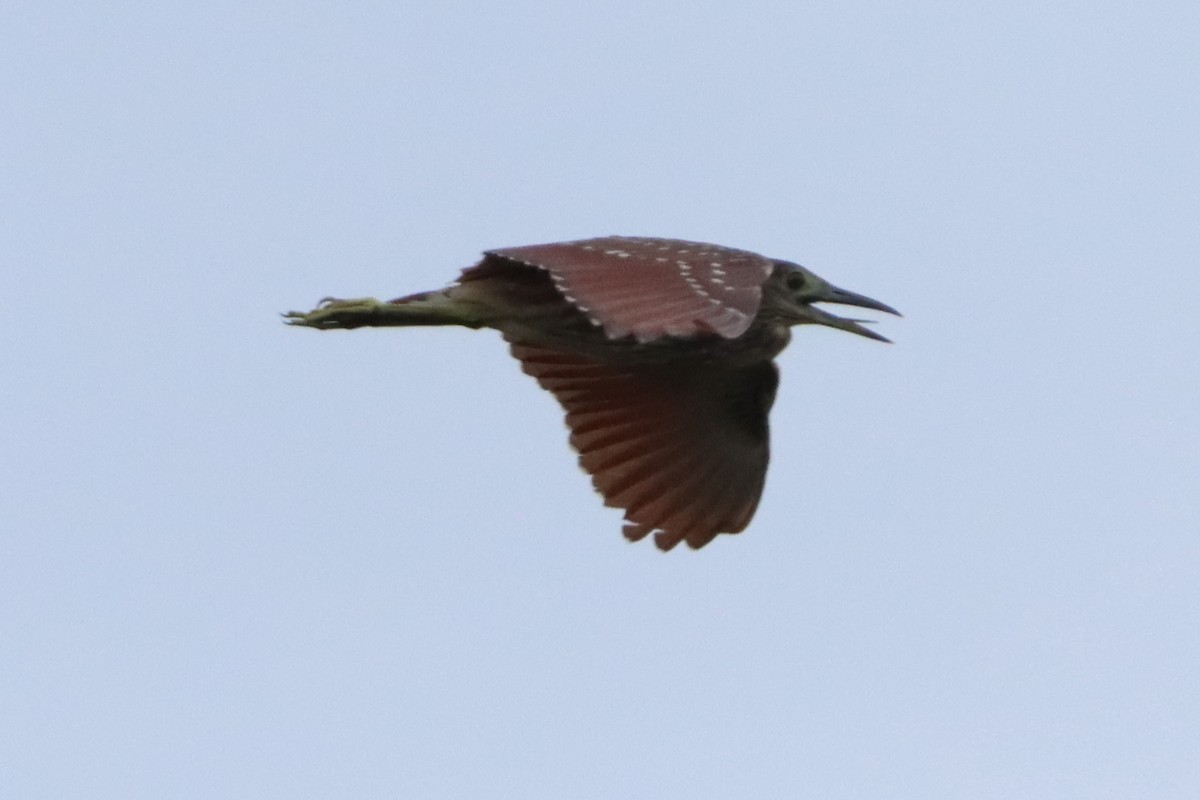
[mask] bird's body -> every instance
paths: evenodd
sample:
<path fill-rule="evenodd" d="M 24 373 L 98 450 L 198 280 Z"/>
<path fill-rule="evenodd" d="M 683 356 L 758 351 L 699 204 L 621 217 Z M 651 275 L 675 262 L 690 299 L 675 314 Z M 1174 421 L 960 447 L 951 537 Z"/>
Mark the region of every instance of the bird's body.
<path fill-rule="evenodd" d="M 739 533 L 749 522 L 760 498 L 768 460 L 767 417 L 779 378 L 772 360 L 788 345 L 793 324 L 823 323 L 882 340 L 865 328 L 810 306 L 813 301 L 843 302 L 896 313 L 882 303 L 833 287 L 798 265 L 716 245 L 642 237 L 608 237 L 582 241 L 493 250 L 446 289 L 405 296 L 384 304 L 376 300 L 329 300 L 310 313 L 289 312 L 289 323 L 324 329 L 370 326 L 458 325 L 499 329 L 525 370 L 559 398 L 581 463 L 608 504 L 626 509 L 626 536 L 635 541 L 655 531 L 658 546 L 666 551 L 682 541 L 697 549 L 722 532 Z"/>

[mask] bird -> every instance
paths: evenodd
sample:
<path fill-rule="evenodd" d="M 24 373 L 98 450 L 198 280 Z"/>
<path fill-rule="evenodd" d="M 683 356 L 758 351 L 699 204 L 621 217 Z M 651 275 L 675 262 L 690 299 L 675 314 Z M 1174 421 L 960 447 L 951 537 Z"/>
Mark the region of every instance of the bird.
<path fill-rule="evenodd" d="M 738 534 L 750 524 L 763 492 L 769 457 L 768 419 L 780 377 L 774 359 L 789 344 L 792 326 L 811 324 L 827 326 L 883 342 L 891 341 L 864 326 L 867 320 L 837 317 L 814 304 L 843 304 L 901 316 L 889 305 L 831 284 L 799 264 L 735 248 L 676 239 L 633 236 L 608 236 L 573 241 L 491 249 L 447 288 L 407 295 L 393 300 L 324 298 L 312 311 L 283 313 L 286 324 L 323 330 L 374 327 L 449 325 L 498 330 L 524 371 L 555 396 L 564 411 L 572 445 L 606 505 L 624 510 L 623 535 L 636 542 L 653 533 L 656 546 L 666 552 L 683 542 L 695 550 L 722 534 Z"/>

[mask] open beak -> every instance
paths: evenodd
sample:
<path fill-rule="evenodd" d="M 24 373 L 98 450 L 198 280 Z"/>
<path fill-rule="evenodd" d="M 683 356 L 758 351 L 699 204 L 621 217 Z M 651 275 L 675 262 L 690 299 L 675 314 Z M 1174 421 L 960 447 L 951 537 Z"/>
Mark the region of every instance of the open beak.
<path fill-rule="evenodd" d="M 836 287 L 831 287 L 826 295 L 819 298 L 819 302 L 826 302 L 859 307 L 880 311 L 898 316 L 902 316 L 897 310 L 881 302 L 865 296 Z"/>
<path fill-rule="evenodd" d="M 861 323 L 872 321 L 842 318 L 810 305 L 806 310 L 811 322 L 851 332 L 874 340 L 890 343 L 889 339 L 865 327 Z M 847 305 L 870 309 L 901 316 L 900 312 L 884 303 L 850 291 L 831 286 L 823 296 L 819 297 L 816 301 Z"/>
<path fill-rule="evenodd" d="M 872 321 L 866 320 L 859 320 L 839 317 L 812 306 L 805 308 L 804 321 L 810 323 L 823 325 L 854 333 L 868 338 L 891 344 L 891 340 L 865 327 L 860 323 Z"/>

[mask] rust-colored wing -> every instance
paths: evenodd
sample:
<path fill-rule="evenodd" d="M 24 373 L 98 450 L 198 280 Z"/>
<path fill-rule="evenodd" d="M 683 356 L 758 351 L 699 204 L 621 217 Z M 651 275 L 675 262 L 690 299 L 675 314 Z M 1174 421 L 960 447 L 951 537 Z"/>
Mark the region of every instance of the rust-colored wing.
<path fill-rule="evenodd" d="M 643 342 L 667 336 L 688 336 L 713 332 L 727 338 L 736 338 L 747 330 L 761 303 L 762 285 L 772 273 L 773 261 L 755 253 L 715 245 L 667 239 L 632 237 L 607 237 L 578 241 L 491 250 L 485 256 L 506 259 L 546 270 L 563 296 L 614 339 L 631 334 Z"/>
<path fill-rule="evenodd" d="M 608 505 L 625 509 L 625 535 L 634 542 L 657 530 L 655 544 L 665 552 L 684 540 L 693 548 L 702 547 L 720 533 L 738 533 L 748 525 L 760 500 L 768 462 L 768 415 L 779 379 L 774 363 L 763 362 L 734 370 L 697 362 L 686 366 L 622 367 L 534 345 L 510 341 L 513 354 L 521 361 L 524 370 L 555 395 L 566 412 L 571 444 L 579 451 L 581 464 Z"/>

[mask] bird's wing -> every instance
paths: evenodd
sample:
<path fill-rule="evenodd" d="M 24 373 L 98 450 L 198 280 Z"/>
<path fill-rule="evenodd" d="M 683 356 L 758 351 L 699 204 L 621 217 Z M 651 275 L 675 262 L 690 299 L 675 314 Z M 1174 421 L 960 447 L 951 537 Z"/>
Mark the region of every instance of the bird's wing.
<path fill-rule="evenodd" d="M 562 295 L 614 339 L 631 334 L 643 342 L 667 336 L 691 336 L 710 332 L 733 339 L 745 332 L 760 307 L 763 285 L 773 270 L 773 261 L 751 252 L 707 244 L 665 239 L 626 237 L 608 237 L 570 242 L 490 250 L 484 255 L 511 260 L 547 271 Z"/>
<path fill-rule="evenodd" d="M 755 512 L 763 488 L 768 460 L 768 415 L 779 379 L 774 363 L 764 362 L 736 370 L 697 364 L 684 367 L 621 367 L 534 345 L 510 341 L 513 354 L 521 361 L 523 370 L 554 394 L 566 412 L 571 444 L 579 451 L 581 464 L 608 505 L 625 509 L 625 537 L 636 541 L 655 531 L 658 548 L 668 550 L 684 540 L 693 548 L 702 547 L 720 533 L 737 533 L 745 528 Z"/>

